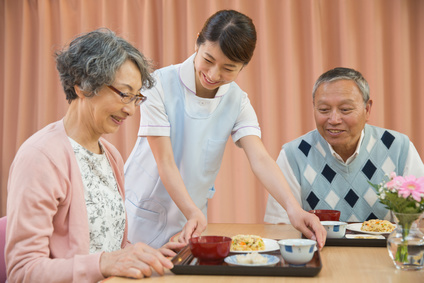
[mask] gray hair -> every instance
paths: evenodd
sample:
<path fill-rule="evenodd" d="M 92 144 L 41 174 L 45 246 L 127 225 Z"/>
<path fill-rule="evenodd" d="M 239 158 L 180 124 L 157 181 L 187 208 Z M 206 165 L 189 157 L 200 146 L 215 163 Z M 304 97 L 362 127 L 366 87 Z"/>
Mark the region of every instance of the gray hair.
<path fill-rule="evenodd" d="M 330 82 L 338 80 L 350 80 L 354 81 L 357 86 L 362 94 L 365 105 L 370 99 L 369 92 L 369 86 L 367 82 L 360 72 L 353 69 L 347 68 L 338 67 L 328 71 L 322 74 L 317 80 L 313 88 L 313 99 L 314 101 L 316 91 L 321 84 L 325 82 Z"/>
<path fill-rule="evenodd" d="M 151 62 L 143 54 L 127 41 L 120 37 L 110 30 L 105 28 L 102 28 L 79 36 L 72 40 L 67 49 L 56 52 L 56 65 L 60 78 L 68 103 L 77 98 L 74 86 L 77 85 L 83 90 L 87 97 L 91 97 L 98 93 L 101 88 L 105 85 L 111 85 L 114 81 L 117 70 L 128 60 L 134 62 L 140 70 L 143 89 L 152 88 L 155 82 L 151 75 Z"/>

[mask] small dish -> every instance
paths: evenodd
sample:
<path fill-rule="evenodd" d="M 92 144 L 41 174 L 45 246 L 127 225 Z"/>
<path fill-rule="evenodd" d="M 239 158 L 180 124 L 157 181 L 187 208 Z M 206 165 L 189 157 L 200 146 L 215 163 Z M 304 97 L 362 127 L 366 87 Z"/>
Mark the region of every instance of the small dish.
<path fill-rule="evenodd" d="M 387 235 L 391 233 L 392 232 L 377 232 L 363 231 L 361 230 L 362 224 L 362 222 L 358 223 L 356 223 L 348 224 L 345 228 L 351 231 L 367 234 L 378 235 Z M 396 228 L 396 225 L 395 226 Z"/>
<path fill-rule="evenodd" d="M 228 265 L 235 266 L 247 266 L 251 267 L 262 266 L 274 266 L 281 260 L 276 256 L 265 254 L 261 255 L 265 257 L 268 259 L 268 262 L 264 264 L 250 264 L 238 263 L 237 260 L 237 255 L 234 255 L 226 257 L 224 260 Z"/>
<path fill-rule="evenodd" d="M 263 240 L 265 245 L 265 249 L 256 252 L 261 253 L 267 252 L 279 250 L 279 246 L 276 240 L 264 238 L 261 240 Z M 234 253 L 249 253 L 253 251 L 232 251 L 232 250 L 229 252 Z"/>
<path fill-rule="evenodd" d="M 327 238 L 342 238 L 344 237 L 346 232 L 346 228 L 348 224 L 346 222 L 334 221 L 321 221 L 322 226 L 323 225 L 327 232 Z"/>

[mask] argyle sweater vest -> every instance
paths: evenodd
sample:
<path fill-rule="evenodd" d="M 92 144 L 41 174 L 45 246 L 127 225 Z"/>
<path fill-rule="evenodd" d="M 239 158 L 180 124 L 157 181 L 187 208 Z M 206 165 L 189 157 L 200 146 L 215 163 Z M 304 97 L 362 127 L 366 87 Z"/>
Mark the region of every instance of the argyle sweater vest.
<path fill-rule="evenodd" d="M 374 183 L 380 183 L 384 177 L 394 171 L 398 175 L 403 175 L 405 164 L 409 149 L 409 138 L 404 134 L 366 124 L 364 130 L 364 137 L 357 157 L 348 165 L 339 161 L 332 155 L 328 144 L 316 129 L 301 137 L 283 146 L 294 174 L 301 187 L 302 206 L 305 210 L 316 209 L 335 209 L 341 211 L 340 221 L 361 222 L 371 219 L 390 219 L 390 215 L 387 209 L 378 200 L 377 194 L 367 181 Z"/>

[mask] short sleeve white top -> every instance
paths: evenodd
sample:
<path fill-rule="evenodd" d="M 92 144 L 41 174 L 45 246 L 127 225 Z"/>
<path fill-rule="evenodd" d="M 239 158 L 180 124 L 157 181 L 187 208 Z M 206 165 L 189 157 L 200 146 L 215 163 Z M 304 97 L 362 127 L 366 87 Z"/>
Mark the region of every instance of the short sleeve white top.
<path fill-rule="evenodd" d="M 164 94 L 161 79 L 154 75 L 156 82 L 155 87 L 144 92 L 144 94 L 148 99 L 141 106 L 141 120 L 138 136 L 170 136 L 170 124 L 166 112 L 164 104 Z M 219 88 L 217 93 L 213 99 L 203 98 L 196 96 L 195 87 L 194 58 L 195 53 L 181 65 L 180 77 L 185 87 L 185 98 L 187 111 L 192 113 L 196 116 L 208 116 L 216 109 L 224 95 L 227 95 L 229 85 L 224 85 Z M 231 134 L 233 141 L 237 144 L 240 138 L 249 135 L 254 135 L 261 136 L 260 129 L 256 114 L 246 93 L 244 95 L 241 105 L 240 113 L 234 126 Z"/>

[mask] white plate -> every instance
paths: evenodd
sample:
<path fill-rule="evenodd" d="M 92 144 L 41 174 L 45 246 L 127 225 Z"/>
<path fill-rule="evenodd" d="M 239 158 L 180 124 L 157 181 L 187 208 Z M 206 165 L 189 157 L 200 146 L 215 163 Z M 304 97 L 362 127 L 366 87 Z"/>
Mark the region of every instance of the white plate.
<path fill-rule="evenodd" d="M 378 235 L 364 234 L 347 234 L 344 236 L 348 239 L 384 239 L 386 238 L 382 235 Z"/>
<path fill-rule="evenodd" d="M 244 266 L 253 266 L 251 267 L 258 266 L 273 266 L 277 264 L 280 260 L 277 256 L 270 255 L 266 254 L 261 255 L 265 257 L 268 259 L 268 262 L 264 264 L 250 264 L 238 263 L 237 260 L 237 255 L 230 256 L 225 258 L 224 260 L 227 264 L 231 265 Z"/>
<path fill-rule="evenodd" d="M 264 238 L 263 239 L 265 245 L 265 249 L 264 250 L 256 251 L 259 253 L 268 252 L 272 251 L 279 250 L 279 246 L 276 240 Z M 232 251 L 232 250 L 229 252 L 234 253 L 249 253 L 253 251 Z"/>
<path fill-rule="evenodd" d="M 361 229 L 362 223 L 354 223 L 352 224 L 348 224 L 346 227 L 346 229 L 357 232 L 366 234 L 379 235 L 389 234 L 392 232 L 378 232 L 362 231 Z M 396 228 L 396 225 L 395 226 Z"/>

